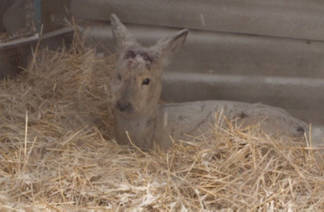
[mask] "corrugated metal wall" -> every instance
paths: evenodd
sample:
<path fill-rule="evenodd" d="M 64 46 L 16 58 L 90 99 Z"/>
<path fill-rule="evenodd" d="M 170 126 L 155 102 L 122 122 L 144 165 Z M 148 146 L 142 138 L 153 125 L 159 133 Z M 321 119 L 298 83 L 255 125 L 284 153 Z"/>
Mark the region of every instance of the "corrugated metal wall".
<path fill-rule="evenodd" d="M 182 101 L 212 99 L 235 100 L 251 102 L 260 102 L 285 108 L 298 117 L 318 125 L 324 125 L 324 117 L 322 113 L 324 86 L 324 1 L 312 0 L 202 0 L 198 1 L 190 0 L 143 0 L 139 1 L 125 0 L 61 0 L 57 1 L 43 0 L 42 5 L 42 20 L 46 32 L 61 28 L 70 9 L 75 18 L 94 22 L 102 25 L 85 28 L 85 35 L 102 49 L 110 49 L 114 46 L 109 25 L 109 15 L 115 12 L 137 37 L 146 44 L 151 43 L 175 30 L 183 28 L 189 28 L 191 32 L 185 46 L 181 52 L 174 57 L 165 75 L 163 97 L 167 101 Z"/>
<path fill-rule="evenodd" d="M 252 102 L 260 102 L 285 108 L 298 117 L 316 124 L 324 124 L 324 117 L 322 111 L 324 100 L 324 39 L 324 1 L 312 0 L 203 0 L 199 1 L 189 0 L 143 0 L 139 1 L 125 0 L 72 0 L 71 7 L 74 16 L 87 20 L 108 21 L 111 13 L 116 13 L 129 27 L 134 34 L 141 40 L 148 43 L 166 35 L 171 31 L 185 27 L 190 29 L 191 33 L 185 47 L 173 60 L 165 76 L 163 98 L 168 101 L 183 101 L 209 99 L 217 99 L 236 100 Z M 104 44 L 108 48 L 112 46 L 110 27 L 103 27 L 99 26 L 86 30 L 87 36 L 95 39 L 100 45 Z"/>
<path fill-rule="evenodd" d="M 273 0 L 269 1 L 265 0 L 166 0 L 143 0 L 139 1 L 125 0 L 72 0 L 72 9 L 74 14 L 80 17 L 97 20 L 106 20 L 111 12 L 117 13 L 126 23 L 130 23 L 166 27 L 186 27 L 191 29 L 195 29 L 218 32 L 225 32 L 284 37 L 300 39 L 324 40 L 324 2 L 317 0 Z"/>

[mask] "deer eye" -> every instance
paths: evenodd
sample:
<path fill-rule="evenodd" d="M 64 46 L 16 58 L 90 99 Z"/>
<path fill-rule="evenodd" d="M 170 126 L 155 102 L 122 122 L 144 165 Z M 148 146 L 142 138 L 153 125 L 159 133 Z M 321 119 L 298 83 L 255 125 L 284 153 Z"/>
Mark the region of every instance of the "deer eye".
<path fill-rule="evenodd" d="M 125 59 L 132 59 L 136 57 L 136 53 L 132 50 L 128 50 L 125 55 Z"/>
<path fill-rule="evenodd" d="M 142 85 L 149 85 L 150 81 L 150 80 L 151 79 L 147 78 L 142 81 Z"/>
<path fill-rule="evenodd" d="M 118 74 L 117 77 L 117 79 L 121 81 L 122 79 L 122 78 L 121 74 Z"/>

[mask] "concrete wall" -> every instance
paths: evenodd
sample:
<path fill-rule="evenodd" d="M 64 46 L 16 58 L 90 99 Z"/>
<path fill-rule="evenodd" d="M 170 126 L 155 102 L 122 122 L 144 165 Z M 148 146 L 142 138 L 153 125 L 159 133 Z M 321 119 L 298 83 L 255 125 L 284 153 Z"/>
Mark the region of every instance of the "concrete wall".
<path fill-rule="evenodd" d="M 185 27 L 191 30 L 188 41 L 183 49 L 174 59 L 165 76 L 163 98 L 168 101 L 181 101 L 211 99 L 223 99 L 253 102 L 260 102 L 285 108 L 298 117 L 316 124 L 324 124 L 324 117 L 322 111 L 324 100 L 324 42 L 324 1 L 312 0 L 219 0 L 181 0 L 173 1 L 151 0 L 132 1 L 128 0 L 71 0 L 71 11 L 76 17 L 87 20 L 106 22 L 112 12 L 117 14 L 131 29 L 138 38 L 146 43 L 151 43 L 155 40 L 166 35 L 171 31 Z M 113 46 L 109 27 L 98 26 L 86 29 L 85 34 L 105 49 Z"/>

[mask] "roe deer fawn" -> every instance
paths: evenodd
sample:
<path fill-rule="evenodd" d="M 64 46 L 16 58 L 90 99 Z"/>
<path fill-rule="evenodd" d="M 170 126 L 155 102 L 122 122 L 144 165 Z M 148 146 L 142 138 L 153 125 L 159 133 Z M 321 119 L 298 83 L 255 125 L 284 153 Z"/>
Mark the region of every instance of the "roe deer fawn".
<path fill-rule="evenodd" d="M 206 131 L 211 125 L 217 121 L 215 113 L 222 111 L 225 116 L 230 119 L 237 118 L 237 121 L 245 125 L 259 123 L 261 127 L 266 133 L 299 137 L 303 137 L 307 129 L 307 125 L 302 121 L 295 118 L 282 109 L 261 104 L 254 104 L 230 101 L 203 101 L 179 103 L 167 104 L 159 104 L 161 92 L 162 82 L 161 76 L 168 59 L 175 51 L 183 45 L 188 34 L 188 30 L 184 29 L 172 36 L 160 40 L 154 45 L 150 47 L 145 47 L 139 44 L 114 13 L 111 17 L 112 32 L 117 45 L 117 53 L 118 57 L 116 67 L 116 71 L 112 85 L 112 91 L 116 99 L 113 109 L 116 123 L 116 138 L 119 143 L 124 144 L 129 143 L 129 140 L 142 149 L 150 149 L 156 144 L 163 148 L 167 148 L 171 143 L 170 135 L 176 139 L 181 138 L 187 135 L 197 135 Z"/>

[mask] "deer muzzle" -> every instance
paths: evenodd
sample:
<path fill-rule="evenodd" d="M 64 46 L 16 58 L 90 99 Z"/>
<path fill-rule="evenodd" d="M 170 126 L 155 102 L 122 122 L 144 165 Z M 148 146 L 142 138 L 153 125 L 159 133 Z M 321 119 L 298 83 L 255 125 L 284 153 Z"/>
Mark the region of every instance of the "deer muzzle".
<path fill-rule="evenodd" d="M 118 101 L 117 102 L 116 106 L 119 111 L 124 112 L 130 112 L 134 109 L 133 108 L 132 104 L 128 102 Z"/>

